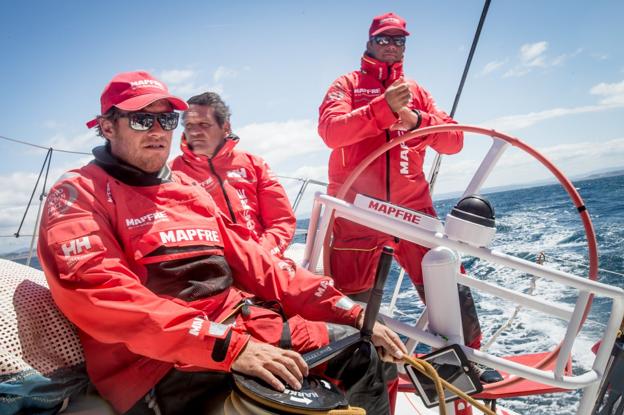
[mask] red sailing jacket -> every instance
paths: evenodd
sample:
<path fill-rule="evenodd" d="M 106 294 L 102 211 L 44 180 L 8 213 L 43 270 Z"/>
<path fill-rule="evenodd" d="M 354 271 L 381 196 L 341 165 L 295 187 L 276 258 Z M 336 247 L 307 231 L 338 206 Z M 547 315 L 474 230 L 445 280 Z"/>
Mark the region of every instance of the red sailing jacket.
<path fill-rule="evenodd" d="M 320 114 L 318 132 L 328 147 L 332 149 L 329 164 L 329 193 L 335 195 L 352 170 L 369 154 L 375 149 L 403 133 L 388 130 L 398 119 L 385 100 L 383 94 L 392 83 L 403 76 L 402 62 L 388 64 L 364 55 L 361 61 L 361 69 L 340 77 L 331 85 L 319 109 Z M 422 167 L 426 150 L 417 151 L 412 148 L 415 143 L 408 142 L 395 147 L 371 163 L 354 184 L 347 200 L 352 201 L 355 193 L 361 193 L 417 210 L 431 207 L 432 203 Z M 412 80 L 408 80 L 412 96 L 409 108 L 420 111 L 421 121 L 417 128 L 447 123 L 456 123 L 447 114 L 437 108 L 433 99 L 428 92 Z M 454 132 L 431 135 L 431 147 L 440 153 L 451 154 L 460 151 L 463 145 L 463 132 Z"/>
<path fill-rule="evenodd" d="M 361 309 L 335 289 L 331 278 L 314 275 L 301 268 L 296 268 L 260 248 L 245 229 L 224 219 L 208 194 L 183 173 L 177 172 L 168 179 L 143 174 L 128 166 L 120 165 L 102 148 L 95 149 L 96 161 L 65 174 L 50 190 L 40 228 L 38 254 L 55 301 L 64 314 L 78 327 L 90 377 L 98 390 L 120 412 L 126 411 L 171 369 L 227 371 L 250 337 L 240 327 L 218 324 L 250 292 L 263 299 L 280 301 L 287 316 L 299 315 L 307 319 L 353 325 Z"/>
<path fill-rule="evenodd" d="M 220 150 L 212 157 L 194 154 L 189 148 L 184 133 L 181 140 L 182 155 L 174 159 L 171 165 L 173 170 L 180 170 L 195 180 L 210 193 L 218 207 L 235 222 L 241 224 L 251 231 L 263 247 L 275 254 L 282 254 L 292 240 L 296 225 L 296 220 L 285 191 L 265 161 L 260 157 L 247 152 L 234 149 L 239 140 L 236 136 L 229 136 Z"/>

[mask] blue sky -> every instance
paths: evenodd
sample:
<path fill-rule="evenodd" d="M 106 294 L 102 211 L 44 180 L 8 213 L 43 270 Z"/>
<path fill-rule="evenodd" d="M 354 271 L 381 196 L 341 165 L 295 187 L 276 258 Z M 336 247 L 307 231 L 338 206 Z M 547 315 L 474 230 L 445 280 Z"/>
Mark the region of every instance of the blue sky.
<path fill-rule="evenodd" d="M 408 40 L 405 62 L 405 73 L 429 90 L 443 109 L 450 111 L 483 4 L 479 1 L 380 1 L 222 2 L 190 1 L 182 3 L 155 1 L 65 2 L 13 2 L 6 4 L 0 17 L 0 50 L 4 51 L 0 73 L 0 135 L 57 148 L 87 152 L 102 141 L 83 125 L 98 112 L 100 92 L 111 77 L 121 71 L 146 69 L 167 83 L 172 91 L 185 98 L 209 89 L 220 92 L 232 109 L 234 130 L 242 137 L 240 146 L 265 156 L 277 174 L 325 179 L 328 152 L 316 132 L 317 108 L 329 84 L 339 75 L 358 68 L 372 16 L 391 10 L 406 18 L 411 35 Z M 595 170 L 624 167 L 624 30 L 621 23 L 624 1 L 511 1 L 493 0 L 456 115 L 460 123 L 488 126 L 515 135 L 541 150 L 571 176 Z M 0 235 L 14 233 L 46 152 L 0 141 Z M 445 158 L 436 192 L 462 190 L 491 141 L 485 137 L 467 136 L 463 153 Z M 546 171 L 514 149 L 504 156 L 486 186 L 520 183 L 547 178 Z M 49 180 L 54 180 L 62 171 L 83 163 L 90 158 L 55 154 Z M 8 243 L 1 237 L 0 248 Z M 292 191 L 293 183 L 284 183 Z"/>

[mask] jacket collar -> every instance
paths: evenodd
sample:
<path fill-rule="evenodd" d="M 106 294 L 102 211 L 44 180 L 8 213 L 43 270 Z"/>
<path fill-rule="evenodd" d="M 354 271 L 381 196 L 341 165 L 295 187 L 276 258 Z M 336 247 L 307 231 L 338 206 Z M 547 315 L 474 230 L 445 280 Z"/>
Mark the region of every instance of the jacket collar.
<path fill-rule="evenodd" d="M 106 145 L 96 147 L 91 151 L 95 158 L 92 162 L 99 166 L 111 176 L 127 185 L 136 186 L 148 186 L 159 185 L 164 183 L 171 182 L 171 171 L 166 164 L 158 173 L 147 173 L 139 169 L 124 162 L 111 154 L 110 149 L 110 145 L 107 140 Z"/>
<path fill-rule="evenodd" d="M 197 155 L 193 153 L 189 146 L 186 138 L 183 132 L 181 139 L 181 143 L 180 145 L 183 156 L 187 160 L 201 160 L 208 159 L 212 160 L 229 155 L 233 150 L 238 143 L 240 139 L 237 135 L 231 133 L 226 137 L 222 146 L 217 150 L 216 154 L 210 157 L 203 155 Z"/>
<path fill-rule="evenodd" d="M 361 59 L 361 72 L 374 77 L 380 81 L 386 86 L 391 84 L 403 75 L 403 61 L 396 62 L 391 64 L 377 60 L 365 53 Z"/>

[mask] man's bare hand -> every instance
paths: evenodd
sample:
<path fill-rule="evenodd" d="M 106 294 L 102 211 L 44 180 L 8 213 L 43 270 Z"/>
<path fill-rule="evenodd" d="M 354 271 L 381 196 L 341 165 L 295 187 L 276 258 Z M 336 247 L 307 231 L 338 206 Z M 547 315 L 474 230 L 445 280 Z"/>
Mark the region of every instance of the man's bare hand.
<path fill-rule="evenodd" d="M 386 101 L 394 113 L 398 112 L 401 108 L 406 107 L 411 99 L 411 94 L 408 83 L 401 78 L 390 85 L 384 94 Z"/>
<path fill-rule="evenodd" d="M 403 356 L 407 354 L 407 349 L 397 334 L 381 323 L 376 322 L 373 328 L 373 334 L 371 340 L 373 344 L 377 347 L 380 356 L 383 361 L 397 363 L 402 360 Z"/>
<path fill-rule="evenodd" d="M 407 349 L 397 334 L 379 322 L 375 322 L 371 339 L 372 343 L 377 347 L 380 356 L 384 361 L 396 363 L 400 362 L 404 355 L 407 354 Z M 361 312 L 356 321 L 356 328 L 361 329 L 364 322 L 364 312 Z"/>
<path fill-rule="evenodd" d="M 408 108 L 403 106 L 398 112 L 399 120 L 389 128 L 392 131 L 409 131 L 413 129 L 417 126 L 418 122 L 418 115 Z"/>
<path fill-rule="evenodd" d="M 232 364 L 232 370 L 244 374 L 260 378 L 277 390 L 282 392 L 286 389 L 284 385 L 280 380 L 285 381 L 292 389 L 299 390 L 304 376 L 308 376 L 308 369 L 307 365 L 300 354 L 296 352 L 275 347 L 271 345 L 250 340 L 243 350 Z"/>

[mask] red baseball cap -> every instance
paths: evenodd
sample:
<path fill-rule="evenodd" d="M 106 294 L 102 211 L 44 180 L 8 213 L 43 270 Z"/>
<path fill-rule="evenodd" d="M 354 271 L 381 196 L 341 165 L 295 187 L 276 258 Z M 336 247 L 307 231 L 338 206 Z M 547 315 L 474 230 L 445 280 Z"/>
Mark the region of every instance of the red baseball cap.
<path fill-rule="evenodd" d="M 169 93 L 167 86 L 148 73 L 143 71 L 138 71 L 134 72 L 127 72 L 116 75 L 105 88 L 101 96 L 101 114 L 104 114 L 114 106 L 125 111 L 137 111 L 161 99 L 167 99 L 175 109 L 183 111 L 188 110 L 188 105 L 183 99 L 176 97 Z M 98 125 L 97 118 L 86 123 L 88 129 Z"/>
<path fill-rule="evenodd" d="M 406 30 L 406 22 L 403 18 L 391 12 L 374 17 L 369 30 L 369 36 L 375 36 L 382 33 L 387 31 L 392 30 L 400 32 L 403 36 L 409 36 L 410 33 Z"/>

